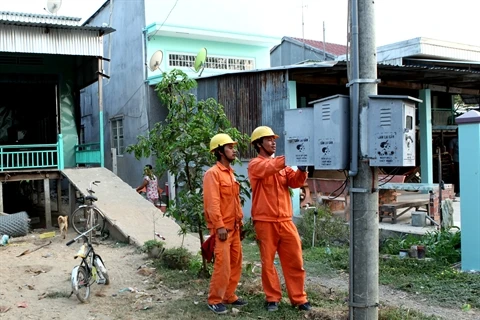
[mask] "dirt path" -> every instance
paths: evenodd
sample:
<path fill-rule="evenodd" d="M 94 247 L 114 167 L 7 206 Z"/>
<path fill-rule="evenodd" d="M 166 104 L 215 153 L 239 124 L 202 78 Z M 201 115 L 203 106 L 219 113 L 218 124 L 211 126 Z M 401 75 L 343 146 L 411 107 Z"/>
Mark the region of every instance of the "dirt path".
<path fill-rule="evenodd" d="M 151 291 L 147 294 L 145 289 L 153 279 L 140 275 L 137 269 L 146 263 L 146 255 L 138 252 L 135 247 L 118 244 L 112 241 L 107 241 L 95 246 L 96 250 L 102 257 L 108 269 L 111 281 L 110 286 L 93 285 L 89 304 L 81 304 L 75 296 L 68 297 L 71 291 L 70 278 L 70 273 L 72 269 L 79 261 L 72 258 L 81 245 L 77 243 L 69 247 L 65 246 L 66 241 L 57 236 L 49 239 L 39 239 L 39 234 L 31 234 L 21 238 L 14 238 L 11 244 L 6 247 L 0 247 L 0 319 L 77 319 L 98 319 L 103 320 L 112 319 L 141 319 L 138 310 L 149 306 L 152 300 L 165 299 L 159 291 L 154 298 Z M 52 243 L 32 253 L 19 257 L 19 254 L 28 249 L 33 249 L 50 241 Z M 68 239 L 75 237 L 74 233 L 70 231 Z"/>
<path fill-rule="evenodd" d="M 426 315 L 431 315 L 449 320 L 453 319 L 472 320 L 476 320 L 480 319 L 480 310 L 473 310 L 466 312 L 456 309 L 445 308 L 434 304 L 425 299 L 420 298 L 412 294 L 402 291 L 393 289 L 387 286 L 380 285 L 379 290 L 380 303 L 387 306 L 401 307 L 418 311 Z M 325 278 L 309 277 L 308 281 L 318 282 L 323 286 L 329 289 L 348 292 L 348 277 L 345 275 L 334 278 Z"/>
<path fill-rule="evenodd" d="M 144 266 L 150 261 L 134 247 L 122 245 L 109 240 L 94 247 L 104 260 L 109 272 L 111 284 L 107 286 L 93 285 L 89 304 L 81 304 L 74 295 L 68 298 L 70 291 L 70 271 L 79 262 L 72 257 L 81 245 L 76 243 L 70 247 L 65 246 L 66 241 L 57 236 L 49 239 L 39 239 L 39 234 L 34 233 L 22 238 L 15 238 L 11 244 L 6 247 L 0 247 L 0 319 L 22 320 L 27 319 L 92 320 L 137 319 L 153 319 L 162 304 L 172 300 L 182 298 L 182 292 L 157 285 L 152 291 L 155 275 L 148 275 L 152 269 Z M 463 319 L 467 320 L 480 319 L 480 312 L 476 311 L 465 312 L 440 307 L 421 300 L 413 295 L 381 286 L 380 300 L 383 304 L 408 308 L 447 319 Z M 335 278 L 323 278 L 309 277 L 308 282 L 314 281 L 335 291 L 348 291 L 348 278 L 343 276 Z M 33 249 L 50 241 L 50 244 L 36 251 L 20 257 L 18 255 L 28 249 Z M 71 230 L 67 239 L 72 239 L 75 235 Z M 155 308 L 150 312 L 142 311 L 151 307 Z M 139 270 L 146 275 L 140 274 Z"/>

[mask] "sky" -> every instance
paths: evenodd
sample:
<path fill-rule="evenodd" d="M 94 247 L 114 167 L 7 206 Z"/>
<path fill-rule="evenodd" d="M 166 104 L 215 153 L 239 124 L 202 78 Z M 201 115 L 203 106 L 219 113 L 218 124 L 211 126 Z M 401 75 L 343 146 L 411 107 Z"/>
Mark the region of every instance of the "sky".
<path fill-rule="evenodd" d="M 206 28 L 265 35 L 275 37 L 290 36 L 323 41 L 323 25 L 325 25 L 325 41 L 341 44 L 346 44 L 348 0 L 189 0 L 146 0 L 149 6 L 154 6 L 147 15 L 162 24 L 165 20 L 165 25 L 201 25 Z M 480 1 L 470 0 L 447 1 L 443 0 L 375 0 L 376 45 L 378 46 L 418 37 L 424 37 L 472 45 L 480 46 L 478 15 L 480 11 Z M 58 15 L 79 17 L 85 20 L 103 4 L 105 0 L 63 0 Z M 11 11 L 49 14 L 44 10 L 47 0 L 0 0 L 0 11 Z M 140 1 L 138 0 L 113 0 L 116 6 L 125 1 Z"/>

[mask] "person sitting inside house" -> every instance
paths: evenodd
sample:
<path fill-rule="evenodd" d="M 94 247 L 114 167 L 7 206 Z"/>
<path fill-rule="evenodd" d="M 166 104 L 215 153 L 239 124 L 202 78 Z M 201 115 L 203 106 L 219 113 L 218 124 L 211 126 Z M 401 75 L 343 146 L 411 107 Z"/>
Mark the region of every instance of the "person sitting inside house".
<path fill-rule="evenodd" d="M 157 177 L 153 173 L 152 165 L 148 164 L 144 168 L 144 176 L 142 185 L 136 188 L 136 191 L 140 193 L 143 191 L 146 191 L 146 199 L 151 202 L 156 206 L 160 206 L 159 198 L 163 191 L 162 189 L 158 187 L 158 181 Z"/>

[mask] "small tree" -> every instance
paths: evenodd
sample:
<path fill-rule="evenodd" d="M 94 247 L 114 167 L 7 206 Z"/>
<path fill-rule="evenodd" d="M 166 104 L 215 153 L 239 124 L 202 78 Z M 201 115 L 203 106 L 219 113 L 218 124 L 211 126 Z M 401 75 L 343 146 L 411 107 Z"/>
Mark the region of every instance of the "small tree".
<path fill-rule="evenodd" d="M 170 202 L 167 215 L 174 217 L 180 225 L 183 236 L 190 230 L 198 233 L 201 245 L 203 242 L 203 232 L 205 228 L 205 223 L 203 209 L 203 176 L 205 169 L 215 163 L 215 158 L 209 151 L 208 145 L 212 136 L 221 132 L 229 134 L 237 142 L 240 150 L 246 149 L 248 141 L 248 135 L 242 134 L 236 129 L 231 127 L 231 123 L 227 118 L 222 105 L 212 98 L 202 101 L 197 101 L 195 96 L 190 91 L 196 87 L 196 81 L 189 78 L 184 72 L 175 69 L 168 73 L 164 73 L 162 80 L 156 87 L 159 99 L 168 110 L 168 114 L 164 123 L 157 123 L 151 131 L 144 136 L 139 136 L 137 144 L 128 147 L 126 151 L 135 153 L 136 158 L 149 157 L 152 153 L 156 158 L 156 168 L 161 176 L 169 171 L 175 178 L 175 183 L 178 190 L 175 201 Z M 237 175 L 237 180 L 241 183 L 242 205 L 246 197 L 250 197 L 248 186 L 248 182 L 244 176 Z M 208 272 L 206 262 L 204 259 L 202 272 Z"/>

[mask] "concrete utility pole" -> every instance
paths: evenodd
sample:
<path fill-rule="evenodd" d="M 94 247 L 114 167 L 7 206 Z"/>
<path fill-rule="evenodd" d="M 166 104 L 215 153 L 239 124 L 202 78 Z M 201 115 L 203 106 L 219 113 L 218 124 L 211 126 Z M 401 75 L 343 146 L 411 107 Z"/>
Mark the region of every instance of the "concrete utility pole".
<path fill-rule="evenodd" d="M 378 280 L 379 238 L 378 209 L 378 175 L 377 168 L 369 167 L 368 154 L 368 133 L 367 116 L 369 95 L 377 95 L 377 64 L 375 36 L 374 0 L 351 0 L 351 22 L 352 48 L 351 61 L 352 69 L 350 83 L 350 98 L 352 106 L 352 162 L 350 172 L 351 215 L 350 220 L 350 286 L 349 290 L 350 298 L 350 319 L 361 320 L 378 320 Z"/>

